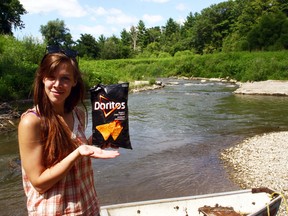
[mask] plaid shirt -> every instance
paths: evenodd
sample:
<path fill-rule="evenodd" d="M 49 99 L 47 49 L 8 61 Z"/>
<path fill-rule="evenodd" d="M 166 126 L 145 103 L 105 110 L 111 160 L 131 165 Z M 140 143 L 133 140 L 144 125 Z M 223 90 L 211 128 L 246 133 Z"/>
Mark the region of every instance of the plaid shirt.
<path fill-rule="evenodd" d="M 22 169 L 23 185 L 25 193 L 27 197 L 27 204 L 28 214 L 31 216 L 44 216 L 65 215 L 69 216 L 76 215 L 92 215 L 94 216 L 99 214 L 99 206 L 96 191 L 94 185 L 94 181 L 91 160 L 89 157 L 83 157 L 77 160 L 72 168 L 67 175 L 46 192 L 40 195 L 33 187 L 25 173 L 24 169 Z M 87 143 L 83 128 L 84 128 L 81 124 L 75 111 L 73 111 L 74 123 L 72 138 L 81 140 L 83 143 Z"/>

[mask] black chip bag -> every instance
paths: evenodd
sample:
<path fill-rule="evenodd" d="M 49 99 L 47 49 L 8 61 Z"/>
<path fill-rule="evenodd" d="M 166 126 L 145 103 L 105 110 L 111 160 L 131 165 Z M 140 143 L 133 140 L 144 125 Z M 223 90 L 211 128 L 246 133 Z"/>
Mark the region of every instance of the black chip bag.
<path fill-rule="evenodd" d="M 106 85 L 99 84 L 90 89 L 92 108 L 92 134 L 92 144 L 97 146 L 101 148 L 110 147 L 120 147 L 130 149 L 132 149 L 129 132 L 128 115 L 128 97 L 129 83 L 123 83 L 119 84 Z"/>

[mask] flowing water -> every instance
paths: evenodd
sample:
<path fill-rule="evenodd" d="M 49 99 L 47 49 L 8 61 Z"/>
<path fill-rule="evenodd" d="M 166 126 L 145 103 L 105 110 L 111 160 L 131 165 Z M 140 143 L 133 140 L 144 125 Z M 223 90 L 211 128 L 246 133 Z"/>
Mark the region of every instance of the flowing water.
<path fill-rule="evenodd" d="M 235 95 L 231 93 L 237 88 L 234 84 L 225 83 L 176 80 L 164 80 L 164 82 L 172 81 L 174 82 L 162 89 L 131 94 L 129 96 L 129 118 L 130 134 L 133 150 L 120 149 L 121 156 L 111 160 L 93 160 L 96 188 L 102 205 L 127 202 L 210 193 L 241 189 L 231 181 L 219 158 L 219 154 L 221 150 L 232 146 L 244 139 L 251 136 L 267 132 L 288 130 L 288 120 L 286 116 L 288 101 L 288 97 Z M 1 215 L 25 215 L 25 198 L 22 188 L 17 139 L 17 133 L 0 134 L 0 203 Z M 91 131 L 87 130 L 87 136 L 91 135 Z M 88 127 L 91 128 L 91 115 Z M 91 109 L 87 100 L 89 114 Z"/>

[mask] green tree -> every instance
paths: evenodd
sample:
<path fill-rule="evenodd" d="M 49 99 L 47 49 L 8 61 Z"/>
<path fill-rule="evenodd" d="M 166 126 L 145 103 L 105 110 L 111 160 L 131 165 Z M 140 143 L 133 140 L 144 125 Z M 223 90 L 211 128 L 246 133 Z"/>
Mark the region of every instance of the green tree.
<path fill-rule="evenodd" d="M 81 34 L 80 39 L 77 40 L 77 44 L 76 47 L 79 53 L 79 56 L 84 57 L 84 56 L 90 58 L 94 59 L 100 56 L 99 54 L 100 50 L 99 46 L 95 38 L 90 34 Z"/>
<path fill-rule="evenodd" d="M 268 13 L 263 15 L 260 19 L 258 24 L 253 26 L 251 30 L 247 35 L 247 39 L 249 44 L 250 50 L 268 50 L 272 47 L 276 47 L 274 45 L 277 41 L 278 43 L 278 48 L 282 49 L 285 48 L 286 43 L 282 43 L 284 42 L 282 38 L 286 37 L 287 33 L 286 26 L 287 18 L 285 14 L 281 12 L 277 13 Z"/>
<path fill-rule="evenodd" d="M 152 27 L 147 29 L 148 44 L 149 43 L 160 42 L 161 34 L 162 34 L 161 32 L 161 28 L 158 26 L 154 27 Z"/>
<path fill-rule="evenodd" d="M 121 52 L 119 44 L 120 44 L 120 40 L 114 35 L 113 36 L 108 38 L 105 42 L 103 47 L 101 51 L 101 58 L 104 59 L 117 59 L 121 58 Z"/>
<path fill-rule="evenodd" d="M 130 46 L 131 44 L 131 36 L 127 30 L 125 29 L 123 29 L 120 34 L 121 38 L 121 40 L 122 44 L 126 46 Z"/>
<path fill-rule="evenodd" d="M 284 20 L 284 21 L 282 25 L 282 30 L 281 34 L 279 38 L 276 42 L 276 43 L 281 44 L 281 47 L 282 45 L 284 49 L 288 49 L 288 19 Z"/>
<path fill-rule="evenodd" d="M 188 39 L 191 35 L 191 31 L 197 19 L 196 17 L 200 14 L 198 13 L 193 14 L 191 11 L 188 16 L 186 18 L 183 24 L 183 27 L 181 29 L 181 33 L 183 37 L 188 37 Z"/>
<path fill-rule="evenodd" d="M 164 52 L 166 52 L 173 56 L 176 52 L 181 50 L 183 49 L 181 39 L 181 33 L 180 28 L 181 30 L 180 24 L 179 24 L 171 18 L 169 18 L 162 30 L 163 32 L 162 34 L 160 43 L 161 43 L 163 53 Z"/>
<path fill-rule="evenodd" d="M 23 7 L 23 5 L 18 1 L 20 0 L 1 0 L 0 3 L 0 34 L 6 34 L 13 35 L 12 29 L 14 28 L 15 29 L 19 28 L 20 29 L 24 28 L 25 26 L 21 19 L 21 15 L 23 15 L 27 13 L 27 12 Z"/>
<path fill-rule="evenodd" d="M 227 1 L 229 2 L 224 2 L 217 4 L 212 5 L 209 7 L 202 10 L 200 15 L 194 17 L 194 19 L 190 18 L 193 23 L 190 32 L 189 36 L 190 36 L 192 40 L 190 44 L 194 47 L 197 53 L 210 53 L 216 51 L 221 51 L 224 38 L 232 32 L 231 27 L 234 23 L 237 16 L 234 10 L 234 1 Z"/>
<path fill-rule="evenodd" d="M 100 50 L 102 48 L 104 44 L 107 39 L 103 34 L 101 34 L 98 39 L 98 41 L 97 41 L 100 47 Z"/>
<path fill-rule="evenodd" d="M 247 34 L 257 22 L 258 18 L 262 15 L 264 11 L 267 11 L 270 6 L 271 6 L 270 1 L 264 0 L 252 0 L 254 1 L 246 0 L 236 0 L 236 8 L 241 11 L 242 11 L 238 18 L 236 25 L 235 24 L 236 29 L 235 29 L 239 34 L 241 36 L 246 36 Z"/>
<path fill-rule="evenodd" d="M 282 12 L 286 14 L 287 17 L 288 15 L 288 1 L 286 0 L 277 0 L 278 3 Z"/>
<path fill-rule="evenodd" d="M 131 36 L 127 30 L 125 29 L 124 28 L 121 32 L 121 48 L 122 56 L 123 58 L 127 58 L 131 56 L 132 45 L 131 43 L 132 39 L 131 41 Z"/>
<path fill-rule="evenodd" d="M 187 16 L 185 21 L 184 22 L 183 26 L 183 30 L 187 30 L 191 29 L 194 25 L 195 22 L 197 18 L 196 18 L 199 13 L 192 14 L 194 13 L 190 12 L 188 16 Z"/>
<path fill-rule="evenodd" d="M 193 28 L 197 20 L 197 16 L 201 15 L 198 13 L 192 14 L 194 13 L 190 12 L 183 24 L 183 26 L 181 29 L 182 42 L 183 44 L 186 48 L 186 50 L 190 50 L 194 49 L 193 42 L 194 38 L 193 33 L 194 35 L 194 31 Z"/>
<path fill-rule="evenodd" d="M 158 54 L 161 50 L 161 48 L 160 43 L 156 42 L 151 42 L 153 43 L 149 43 L 149 45 L 144 49 L 151 54 L 158 55 Z"/>
<path fill-rule="evenodd" d="M 107 39 L 102 33 L 98 38 L 97 41 L 100 51 L 99 50 L 99 55 L 102 60 L 102 55 L 103 57 L 102 53 L 104 48 L 104 45 Z"/>
<path fill-rule="evenodd" d="M 138 41 L 138 49 L 139 47 L 142 52 L 145 47 L 146 47 L 148 43 L 147 38 L 147 31 L 144 23 L 141 19 L 138 23 L 137 29 L 138 35 L 137 33 Z"/>
<path fill-rule="evenodd" d="M 203 54 L 205 46 L 205 45 L 211 41 L 212 30 L 210 21 L 202 15 L 201 15 L 197 17 L 197 20 L 193 26 L 193 28 L 191 34 L 191 42 L 192 46 L 195 50 L 196 53 Z"/>
<path fill-rule="evenodd" d="M 164 32 L 165 36 L 168 37 L 172 36 L 174 34 L 178 33 L 180 30 L 180 25 L 175 21 L 171 18 L 169 18 L 164 28 L 165 29 Z"/>
<path fill-rule="evenodd" d="M 256 27 L 261 20 L 263 15 L 267 14 L 272 14 L 277 13 L 280 11 L 284 12 L 287 17 L 287 0 L 235 0 L 234 3 L 235 4 L 233 10 L 237 13 L 238 17 L 236 18 L 235 22 L 232 27 L 232 33 L 228 35 L 225 41 L 224 47 L 228 50 L 238 51 L 251 49 L 251 40 L 256 41 L 252 38 L 256 35 L 257 30 Z M 248 34 L 250 34 L 248 42 Z"/>
<path fill-rule="evenodd" d="M 45 40 L 45 42 L 49 45 L 62 45 L 66 47 L 70 47 L 74 43 L 69 29 L 65 27 L 65 24 L 63 20 L 55 19 L 57 20 L 52 21 L 48 21 L 47 25 L 41 25 L 40 27 L 40 31 Z"/>

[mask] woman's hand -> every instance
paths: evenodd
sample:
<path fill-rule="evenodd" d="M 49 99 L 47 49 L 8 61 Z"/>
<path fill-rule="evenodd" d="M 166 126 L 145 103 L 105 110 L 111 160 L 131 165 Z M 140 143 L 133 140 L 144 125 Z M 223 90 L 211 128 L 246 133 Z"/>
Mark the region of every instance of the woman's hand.
<path fill-rule="evenodd" d="M 101 147 L 101 149 L 111 148 L 115 149 L 119 149 L 119 147 L 110 143 L 106 144 L 103 144 Z M 92 136 L 94 135 L 91 135 L 88 139 L 88 144 L 91 145 L 92 145 L 92 141 L 93 137 Z"/>
<path fill-rule="evenodd" d="M 114 158 L 120 155 L 121 154 L 117 151 L 113 150 L 104 150 L 98 147 L 89 145 L 82 145 L 78 147 L 78 152 L 79 150 L 80 155 L 85 156 L 89 156 L 94 158 L 107 159 Z"/>

